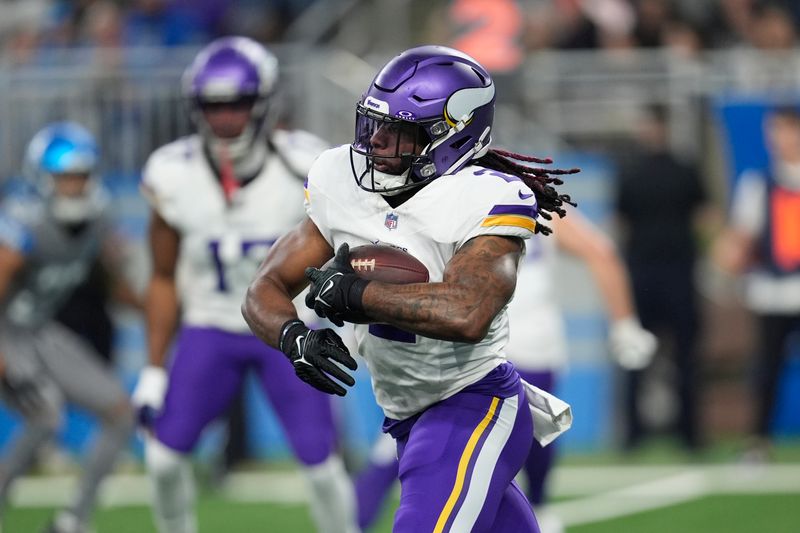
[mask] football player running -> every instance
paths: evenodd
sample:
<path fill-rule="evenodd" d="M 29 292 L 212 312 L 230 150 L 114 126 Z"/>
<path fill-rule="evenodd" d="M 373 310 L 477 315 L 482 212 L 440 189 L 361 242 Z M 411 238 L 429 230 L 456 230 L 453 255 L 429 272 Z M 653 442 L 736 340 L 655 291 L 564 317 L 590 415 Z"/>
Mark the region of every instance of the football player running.
<path fill-rule="evenodd" d="M 356 339 L 370 370 L 375 397 L 386 415 L 384 430 L 396 439 L 402 499 L 394 520 L 394 532 L 445 531 L 504 532 L 539 531 L 530 505 L 512 479 L 524 464 L 533 440 L 532 420 L 522 382 L 502 350 L 508 339 L 506 306 L 514 291 L 518 265 L 525 251 L 524 240 L 550 229 L 534 220 L 564 214 L 563 204 L 570 200 L 551 186 L 559 181 L 550 174 L 572 172 L 529 167 L 515 161 L 550 162 L 490 148 L 496 90 L 488 72 L 471 57 L 447 47 L 423 46 L 402 53 L 383 66 L 357 106 L 355 142 L 324 152 L 311 169 L 306 188 L 306 219 L 272 248 L 248 292 L 242 311 L 254 332 L 267 343 L 280 348 L 292 362 L 298 376 L 321 390 L 342 395 L 352 379 L 339 364 L 352 369 L 356 364 L 332 329 L 311 331 L 297 316 L 291 300 L 311 280 L 307 304 L 334 322 L 357 321 Z M 357 278 L 348 262 L 348 246 L 381 243 L 405 249 L 428 267 L 431 283 L 392 285 Z M 321 266 L 333 256 L 334 262 L 320 271 Z"/>
<path fill-rule="evenodd" d="M 132 399 L 150 430 L 146 439 L 146 464 L 154 486 L 154 515 L 161 533 L 188 533 L 197 531 L 193 498 L 193 480 L 188 457 L 204 428 L 228 408 L 250 370 L 258 376 L 309 482 L 313 517 L 319 531 L 337 533 L 356 531 L 353 487 L 335 450 L 337 443 L 329 395 L 311 390 L 294 378 L 281 353 L 262 344 L 250 331 L 238 311 L 248 285 L 270 246 L 303 217 L 303 180 L 312 161 L 326 147 L 322 141 L 306 132 L 277 130 L 270 127 L 270 105 L 278 74 L 277 59 L 259 44 L 242 36 L 218 39 L 202 49 L 184 74 L 183 91 L 198 133 L 173 142 L 152 153 L 143 172 L 143 191 L 152 205 L 149 235 L 153 266 L 146 302 L 149 363 L 143 370 Z M 167 353 L 177 329 L 177 343 L 167 371 Z"/>
<path fill-rule="evenodd" d="M 134 428 L 134 416 L 127 395 L 111 371 L 104 366 L 89 344 L 52 319 L 76 286 L 84 280 L 95 260 L 100 256 L 113 276 L 120 272 L 108 212 L 108 198 L 96 174 L 99 153 L 95 139 L 84 127 L 74 123 L 65 122 L 48 125 L 34 136 L 27 149 L 24 175 L 30 188 L 5 200 L 0 217 L 0 295 L 2 310 L 0 317 L 0 397 L 24 417 L 24 428 L 0 466 L 0 500 L 5 503 L 12 481 L 29 467 L 41 445 L 59 430 L 64 401 L 79 405 L 97 417 L 101 424 L 101 431 L 87 457 L 79 487 L 72 504 L 57 514 L 47 530 L 53 533 L 79 533 L 87 531 L 99 484 L 112 468 L 116 458 Z"/>

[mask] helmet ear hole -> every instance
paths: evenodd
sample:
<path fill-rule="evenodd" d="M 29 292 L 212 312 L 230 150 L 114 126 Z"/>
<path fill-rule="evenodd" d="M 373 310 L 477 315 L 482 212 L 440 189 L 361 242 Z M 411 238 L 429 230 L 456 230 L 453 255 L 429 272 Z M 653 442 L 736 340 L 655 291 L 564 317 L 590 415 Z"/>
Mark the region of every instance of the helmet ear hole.
<path fill-rule="evenodd" d="M 450 145 L 454 150 L 458 150 L 464 146 L 470 139 L 470 137 L 466 136 L 455 141 Z"/>

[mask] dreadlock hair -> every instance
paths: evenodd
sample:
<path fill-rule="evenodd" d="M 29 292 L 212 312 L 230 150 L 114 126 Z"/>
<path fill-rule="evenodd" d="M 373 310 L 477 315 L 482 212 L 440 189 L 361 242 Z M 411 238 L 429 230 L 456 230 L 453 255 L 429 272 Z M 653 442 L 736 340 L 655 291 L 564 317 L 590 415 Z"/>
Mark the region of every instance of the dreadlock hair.
<path fill-rule="evenodd" d="M 554 162 L 548 158 L 539 158 L 498 149 L 490 149 L 485 156 L 473 160 L 474 164 L 518 177 L 534 192 L 537 202 L 539 215 L 546 220 L 552 220 L 553 212 L 561 218 L 567 215 L 563 204 L 577 205 L 568 194 L 559 194 L 555 187 L 564 184 L 558 176 L 579 173 L 579 168 L 566 169 L 533 167 L 516 162 L 518 161 L 549 165 Z M 535 227 L 535 233 L 550 234 L 553 229 L 543 224 L 537 223 Z"/>

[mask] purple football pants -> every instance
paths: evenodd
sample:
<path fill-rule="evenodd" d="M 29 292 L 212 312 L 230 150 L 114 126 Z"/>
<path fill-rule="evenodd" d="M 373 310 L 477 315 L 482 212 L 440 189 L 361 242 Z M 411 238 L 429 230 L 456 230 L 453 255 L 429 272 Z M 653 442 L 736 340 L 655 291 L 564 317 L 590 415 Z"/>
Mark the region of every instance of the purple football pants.
<path fill-rule="evenodd" d="M 283 353 L 267 346 L 254 336 L 227 332 L 212 328 L 182 327 L 169 373 L 169 383 L 163 409 L 154 423 L 155 436 L 166 446 L 183 453 L 192 452 L 204 427 L 227 410 L 249 370 L 254 372 L 260 380 L 264 391 L 284 429 L 289 442 L 298 460 L 305 465 L 314 465 L 322 462 L 334 451 L 336 438 L 329 396 L 311 387 L 295 376 L 293 368 Z"/>
<path fill-rule="evenodd" d="M 513 480 L 525 462 L 533 440 L 532 421 L 524 392 L 518 376 L 512 365 L 506 363 L 497 368 L 479 382 L 432 406 L 420 414 L 401 422 L 388 420 L 384 427 L 397 439 L 401 498 L 394 522 L 393 533 L 417 533 L 421 531 L 446 532 L 538 533 L 539 529 L 529 503 Z"/>
<path fill-rule="evenodd" d="M 528 496 L 531 503 L 535 506 L 543 503 L 546 499 L 546 484 L 547 478 L 553 466 L 557 448 L 556 441 L 543 448 L 538 442 L 534 441 L 524 467 L 528 488 Z M 555 378 L 553 371 L 536 372 L 517 369 L 521 377 L 530 384 L 548 392 L 553 392 Z"/>

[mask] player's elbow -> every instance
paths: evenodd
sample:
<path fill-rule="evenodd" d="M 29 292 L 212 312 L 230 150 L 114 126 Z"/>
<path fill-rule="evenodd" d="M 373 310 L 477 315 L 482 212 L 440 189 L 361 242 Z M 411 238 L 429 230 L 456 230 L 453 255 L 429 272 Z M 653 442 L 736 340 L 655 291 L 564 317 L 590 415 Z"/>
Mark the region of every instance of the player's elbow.
<path fill-rule="evenodd" d="M 455 333 L 456 341 L 471 344 L 476 344 L 483 340 L 488 334 L 491 324 L 491 320 L 476 319 L 472 317 L 467 316 L 453 324 L 453 329 Z"/>
<path fill-rule="evenodd" d="M 245 321 L 248 325 L 252 329 L 253 320 L 255 311 L 253 307 L 254 299 L 253 289 L 252 285 L 246 290 L 245 297 L 240 308 L 243 317 Z"/>
<path fill-rule="evenodd" d="M 241 305 L 240 310 L 241 314 L 248 326 L 250 326 L 251 323 L 248 308 L 248 303 L 246 298 Z"/>

